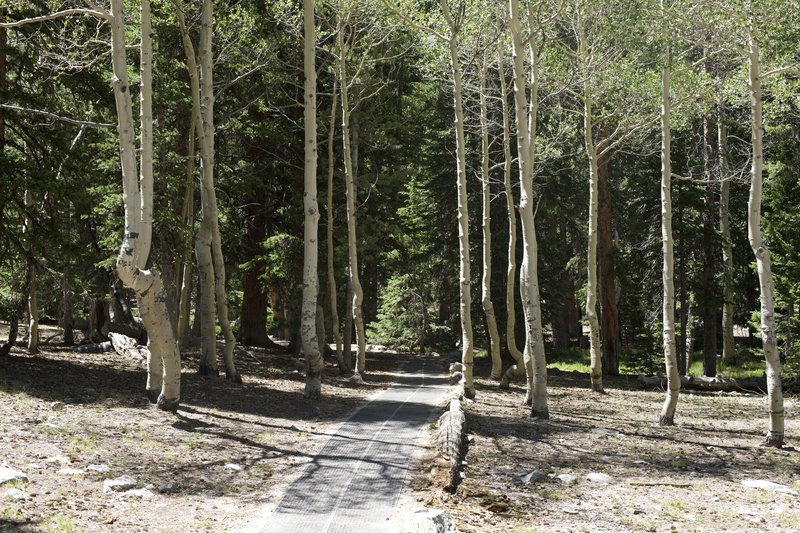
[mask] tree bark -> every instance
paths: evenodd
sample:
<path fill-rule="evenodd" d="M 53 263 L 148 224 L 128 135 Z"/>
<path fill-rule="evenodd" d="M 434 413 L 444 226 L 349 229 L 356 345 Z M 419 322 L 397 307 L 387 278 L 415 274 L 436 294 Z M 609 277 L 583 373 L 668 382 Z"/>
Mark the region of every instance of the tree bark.
<path fill-rule="evenodd" d="M 661 152 L 662 171 L 661 182 L 661 198 L 663 267 L 662 271 L 663 291 L 662 313 L 663 321 L 663 344 L 667 385 L 666 397 L 660 413 L 659 426 L 674 426 L 674 418 L 681 384 L 677 361 L 675 331 L 675 303 L 673 273 L 674 269 L 673 237 L 672 230 L 671 173 L 671 117 L 670 84 L 671 50 L 667 50 L 662 71 L 661 120 L 662 147 Z"/>
<path fill-rule="evenodd" d="M 705 116 L 703 120 L 703 149 L 705 192 L 705 206 L 703 212 L 703 255 L 702 290 L 703 342 L 703 375 L 713 378 L 716 374 L 717 340 L 717 322 L 716 305 L 717 296 L 715 288 L 715 225 L 712 207 L 715 195 L 713 188 L 713 131 L 709 117 Z"/>
<path fill-rule="evenodd" d="M 466 398 L 474 398 L 476 394 L 473 379 L 473 336 L 471 312 L 471 288 L 468 201 L 466 182 L 466 146 L 464 130 L 463 91 L 462 71 L 458 54 L 460 21 L 454 19 L 449 7 L 447 0 L 440 0 L 439 4 L 450 31 L 448 41 L 451 71 L 454 87 L 453 101 L 456 136 L 458 222 L 459 250 L 459 278 L 460 318 L 462 333 L 461 345 L 463 372 L 464 394 Z"/>
<path fill-rule="evenodd" d="M 601 333 L 603 356 L 603 371 L 605 375 L 615 376 L 619 374 L 619 327 L 617 305 L 617 292 L 614 263 L 614 247 L 612 225 L 612 205 L 610 181 L 610 156 L 606 154 L 598 158 L 598 228 L 599 262 L 601 305 Z"/>
<path fill-rule="evenodd" d="M 521 292 L 526 324 L 526 346 L 523 353 L 528 377 L 528 389 L 530 393 L 531 416 L 543 419 L 549 418 L 546 383 L 547 375 L 542 329 L 541 308 L 538 281 L 538 249 L 533 212 L 533 170 L 538 104 L 538 84 L 537 59 L 533 38 L 529 44 L 531 53 L 530 90 L 530 100 L 526 102 L 526 78 L 523 57 L 524 52 L 518 0 L 509 0 L 510 28 L 512 39 L 512 55 L 514 70 L 514 91 L 516 110 L 518 157 L 520 172 L 520 218 L 522 223 L 523 245 L 523 259 L 520 271 Z"/>
<path fill-rule="evenodd" d="M 346 54 L 350 51 L 345 47 L 343 32 L 342 19 L 341 14 L 338 20 L 337 43 L 338 56 L 337 63 L 341 91 L 343 155 L 345 168 L 346 190 L 346 206 L 348 245 L 348 261 L 349 279 L 353 294 L 351 304 L 353 320 L 355 327 L 357 349 L 356 366 L 356 371 L 359 375 L 365 371 L 365 355 L 366 343 L 364 335 L 364 327 L 362 306 L 363 302 L 363 292 L 359 277 L 355 199 L 356 183 L 354 164 L 354 156 L 351 144 L 350 120 L 351 116 L 349 97 L 349 81 L 347 73 Z"/>
<path fill-rule="evenodd" d="M 777 336 L 775 325 L 774 283 L 772 277 L 770 253 L 762 234 L 761 225 L 761 210 L 763 179 L 763 121 L 760 55 L 759 46 L 752 27 L 748 27 L 748 79 L 751 113 L 751 141 L 752 145 L 751 182 L 748 204 L 748 238 L 757 263 L 760 291 L 760 312 L 762 341 L 766 364 L 767 391 L 770 417 L 765 442 L 767 446 L 782 448 L 784 441 L 784 406 L 781 379 L 781 363 L 777 347 Z"/>
<path fill-rule="evenodd" d="M 733 281 L 733 264 L 729 206 L 730 190 L 730 179 L 728 167 L 727 140 L 727 130 L 724 123 L 721 105 L 718 114 L 718 152 L 719 164 L 720 198 L 719 211 L 720 221 L 719 225 L 722 243 L 723 279 L 723 309 L 722 314 L 723 362 L 728 365 L 733 365 L 736 361 L 736 355 L 733 318 L 734 306 Z"/>
<path fill-rule="evenodd" d="M 36 354 L 39 350 L 39 309 L 38 296 L 37 267 L 34 256 L 34 246 L 35 242 L 33 221 L 29 213 L 33 208 L 33 202 L 31 190 L 26 190 L 24 196 L 24 204 L 28 212 L 25 217 L 25 237 L 27 248 L 26 268 L 27 270 L 28 286 L 26 308 L 28 320 L 27 329 L 27 350 L 29 354 Z"/>
<path fill-rule="evenodd" d="M 143 129 L 141 133 L 142 175 L 137 179 L 136 149 L 131 98 L 128 81 L 125 40 L 123 0 L 111 0 L 111 19 L 113 84 L 118 120 L 118 127 L 125 213 L 125 232 L 116 265 L 120 279 L 133 290 L 139 301 L 140 313 L 147 329 L 151 359 L 158 359 L 163 372 L 158 376 L 148 372 L 148 393 L 161 388 L 157 401 L 159 409 L 173 411 L 177 409 L 180 398 L 180 354 L 169 323 L 169 315 L 165 303 L 166 297 L 159 273 L 154 269 L 144 270 L 150 246 L 149 236 L 152 229 L 152 115 L 150 111 L 152 98 L 150 9 L 148 0 L 141 0 L 141 91 L 142 95 L 141 116 Z M 159 365 L 154 363 L 151 368 Z"/>
<path fill-rule="evenodd" d="M 319 212 L 317 198 L 317 171 L 316 76 L 315 53 L 316 43 L 315 0 L 304 0 L 303 5 L 304 35 L 304 136 L 304 233 L 303 286 L 301 318 L 301 340 L 306 362 L 306 380 L 304 396 L 312 400 L 319 400 L 321 396 L 321 386 L 322 372 L 324 365 L 317 338 L 318 262 L 318 228 Z"/>
<path fill-rule="evenodd" d="M 479 94 L 480 108 L 481 152 L 482 214 L 482 231 L 483 235 L 482 258 L 483 265 L 482 280 L 482 304 L 485 314 L 490 343 L 489 349 L 491 356 L 492 366 L 490 375 L 491 379 L 500 380 L 502 375 L 502 366 L 500 350 L 500 341 L 494 309 L 491 297 L 491 277 L 492 273 L 491 258 L 492 243 L 491 236 L 491 198 L 489 168 L 490 164 L 488 123 L 486 97 L 486 60 L 485 56 L 480 69 L 480 85 Z"/>
<path fill-rule="evenodd" d="M 336 347 L 336 356 L 340 372 L 347 375 L 352 371 L 352 367 L 346 364 L 343 354 L 342 338 L 339 321 L 337 294 L 337 287 L 334 266 L 334 249 L 333 228 L 334 224 L 333 205 L 334 152 L 334 145 L 336 118 L 336 111 L 338 103 L 337 80 L 334 80 L 327 148 L 328 162 L 327 187 L 327 199 L 326 203 L 327 217 L 326 239 L 327 247 L 327 273 L 331 327 Z"/>
<path fill-rule="evenodd" d="M 509 114 L 507 96 L 507 86 L 503 64 L 504 60 L 501 48 L 498 47 L 498 67 L 501 87 L 504 163 L 504 189 L 506 200 L 509 238 L 507 252 L 506 289 L 506 345 L 515 363 L 505 371 L 499 384 L 501 389 L 509 388 L 511 379 L 524 377 L 526 373 L 526 368 L 523 354 L 519 349 L 516 342 L 516 313 L 515 306 L 517 269 L 516 258 L 516 242 L 517 238 L 516 219 L 516 211 L 511 180 L 512 157 L 511 152 L 511 132 L 509 122 Z M 526 394 L 530 396 L 531 390 Z"/>

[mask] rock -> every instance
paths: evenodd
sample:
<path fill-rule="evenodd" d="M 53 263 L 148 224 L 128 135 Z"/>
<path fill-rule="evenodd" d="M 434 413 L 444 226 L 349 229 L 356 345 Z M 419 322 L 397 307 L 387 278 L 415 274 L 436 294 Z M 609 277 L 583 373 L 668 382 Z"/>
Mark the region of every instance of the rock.
<path fill-rule="evenodd" d="M 27 481 L 28 477 L 24 473 L 9 467 L 5 466 L 0 466 L 0 485 L 7 483 L 7 482 L 16 480 Z"/>
<path fill-rule="evenodd" d="M 109 466 L 105 464 L 91 464 L 87 466 L 87 470 L 102 473 L 106 473 L 111 471 L 109 470 L 111 470 Z"/>
<path fill-rule="evenodd" d="M 47 463 L 51 463 L 70 464 L 71 462 L 70 458 L 65 456 L 54 456 L 49 458 L 48 458 L 44 461 Z"/>
<path fill-rule="evenodd" d="M 40 469 L 41 467 L 41 465 L 37 463 L 28 463 L 26 466 L 27 469 Z"/>
<path fill-rule="evenodd" d="M 449 378 L 449 383 L 452 385 L 456 384 L 460 382 L 463 376 L 461 372 L 454 372 L 456 373 L 451 374 Z"/>
<path fill-rule="evenodd" d="M 458 362 L 450 364 L 449 369 L 449 373 L 452 374 L 455 372 L 463 372 L 463 367 L 462 363 Z"/>
<path fill-rule="evenodd" d="M 401 529 L 401 533 L 457 533 L 457 529 L 450 518 L 447 512 L 439 509 L 426 509 L 413 513 L 407 522 L 404 518 L 402 521 L 404 525 Z"/>
<path fill-rule="evenodd" d="M 130 476 L 123 475 L 113 479 L 106 479 L 103 484 L 103 492 L 121 492 L 135 487 L 137 482 L 136 479 Z"/>
<path fill-rule="evenodd" d="M 242 466 L 237 464 L 231 463 L 227 464 L 225 464 L 224 467 L 225 469 L 238 472 L 242 470 Z"/>
<path fill-rule="evenodd" d="M 545 477 L 545 474 L 541 471 L 537 469 L 529 473 L 525 474 L 519 476 L 523 484 L 527 485 L 531 483 L 539 481 Z"/>
<path fill-rule="evenodd" d="M 562 483 L 569 484 L 573 484 L 577 482 L 577 478 L 573 475 L 564 473 L 565 474 L 560 474 L 555 477 L 560 480 Z"/>
<path fill-rule="evenodd" d="M 591 473 L 586 476 L 586 479 L 595 483 L 602 484 L 606 484 L 606 485 L 615 483 L 615 479 L 606 474 L 600 473 Z"/>
<path fill-rule="evenodd" d="M 120 497 L 127 498 L 138 498 L 147 499 L 152 497 L 155 494 L 149 490 L 145 488 L 135 489 L 128 490 L 122 493 Z"/>
<path fill-rule="evenodd" d="M 29 498 L 27 494 L 23 491 L 19 489 L 15 488 L 11 488 L 3 493 L 3 499 L 14 500 L 14 501 L 25 500 Z"/>
<path fill-rule="evenodd" d="M 162 493 L 172 493 L 177 491 L 177 484 L 173 482 L 169 482 L 167 483 L 159 484 L 156 488 L 157 492 Z"/>
<path fill-rule="evenodd" d="M 66 405 L 62 402 L 58 401 L 55 401 L 50 404 L 50 409 L 54 411 L 58 411 L 62 410 L 65 406 Z"/>
<path fill-rule="evenodd" d="M 69 468 L 63 468 L 58 471 L 58 474 L 63 475 L 81 475 L 85 472 L 81 469 Z"/>
<path fill-rule="evenodd" d="M 765 480 L 743 480 L 742 484 L 751 488 L 758 488 L 764 490 L 798 496 L 798 491 L 795 490 L 787 486 Z"/>

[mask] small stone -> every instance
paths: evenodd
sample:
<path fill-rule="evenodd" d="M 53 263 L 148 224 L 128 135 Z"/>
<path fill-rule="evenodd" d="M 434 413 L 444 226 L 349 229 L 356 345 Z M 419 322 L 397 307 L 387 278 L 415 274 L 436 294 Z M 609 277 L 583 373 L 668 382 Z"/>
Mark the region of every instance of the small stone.
<path fill-rule="evenodd" d="M 633 464 L 638 465 L 644 465 L 649 464 L 647 461 L 643 460 L 637 460 L 633 461 Z"/>
<path fill-rule="evenodd" d="M 120 497 L 127 498 L 138 498 L 147 499 L 152 497 L 155 494 L 146 488 L 142 488 L 140 489 L 136 489 L 128 490 L 122 493 Z"/>
<path fill-rule="evenodd" d="M 606 474 L 600 473 L 590 473 L 585 477 L 590 481 L 600 484 L 606 484 L 606 485 L 615 483 L 615 480 L 610 476 Z"/>
<path fill-rule="evenodd" d="M 109 470 L 111 470 L 109 466 L 105 464 L 90 464 L 87 468 L 88 471 L 92 471 L 102 473 L 106 473 L 111 471 Z"/>
<path fill-rule="evenodd" d="M 529 473 L 519 476 L 523 484 L 527 485 L 531 483 L 539 481 L 545 477 L 544 473 L 537 469 Z"/>
<path fill-rule="evenodd" d="M 70 458 L 65 456 L 54 456 L 49 458 L 48 458 L 44 461 L 47 463 L 51 463 L 70 464 L 71 462 Z"/>
<path fill-rule="evenodd" d="M 18 480 L 27 481 L 28 477 L 24 473 L 9 467 L 4 466 L 0 466 L 0 485 L 4 484 L 10 481 Z"/>
<path fill-rule="evenodd" d="M 11 488 L 3 493 L 3 499 L 14 500 L 14 501 L 25 500 L 29 498 L 27 494 L 23 491 L 19 489 L 15 488 Z"/>
<path fill-rule="evenodd" d="M 177 487 L 176 483 L 172 482 L 160 484 L 156 487 L 157 492 L 162 493 L 171 493 L 177 491 Z"/>
<path fill-rule="evenodd" d="M 81 475 L 85 472 L 81 469 L 69 468 L 63 468 L 58 471 L 58 474 L 63 475 Z"/>
<path fill-rule="evenodd" d="M 410 533 L 456 533 L 457 529 L 450 518 L 447 512 L 437 509 L 428 509 L 415 512 L 411 517 L 411 527 L 406 529 Z"/>
<path fill-rule="evenodd" d="M 224 467 L 225 469 L 238 472 L 242 470 L 242 469 L 241 465 L 232 463 L 228 463 L 230 464 L 225 464 Z"/>
<path fill-rule="evenodd" d="M 787 486 L 765 480 L 743 480 L 742 484 L 751 488 L 758 488 L 764 490 L 798 496 L 798 491 L 795 490 Z"/>
<path fill-rule="evenodd" d="M 455 372 L 463 372 L 463 367 L 462 363 L 458 362 L 450 364 L 449 369 L 449 373 L 452 374 Z"/>
<path fill-rule="evenodd" d="M 125 475 L 112 479 L 106 479 L 103 484 L 103 492 L 121 492 L 135 487 L 137 482 L 135 478 Z"/>
<path fill-rule="evenodd" d="M 50 409 L 54 411 L 58 411 L 62 410 L 65 406 L 64 402 L 59 401 L 55 401 L 50 404 Z"/>
<path fill-rule="evenodd" d="M 565 474 L 560 474 L 556 476 L 560 481 L 566 484 L 573 484 L 577 482 L 577 478 L 573 475 L 564 473 Z"/>
<path fill-rule="evenodd" d="M 26 466 L 27 469 L 40 469 L 41 467 L 41 465 L 37 463 L 28 463 Z"/>

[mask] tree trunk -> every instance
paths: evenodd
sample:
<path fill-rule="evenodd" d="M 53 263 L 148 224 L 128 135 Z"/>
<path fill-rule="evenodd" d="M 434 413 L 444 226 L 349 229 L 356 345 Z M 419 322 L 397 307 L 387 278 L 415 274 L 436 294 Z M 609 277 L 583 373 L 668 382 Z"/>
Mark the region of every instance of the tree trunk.
<path fill-rule="evenodd" d="M 192 278 L 191 241 L 188 237 L 184 243 L 185 249 L 181 262 L 179 273 L 180 282 L 179 287 L 176 335 L 179 343 L 183 344 L 186 338 L 190 313 Z M 194 112 L 192 112 L 189 121 L 189 130 L 186 142 L 187 146 L 186 153 L 187 160 L 185 193 L 182 212 L 182 221 L 186 228 L 194 228 L 195 210 L 195 199 L 194 184 L 196 121 Z"/>
<path fill-rule="evenodd" d="M 486 60 L 485 56 L 480 69 L 480 87 L 479 91 L 480 107 L 481 147 L 482 219 L 483 246 L 482 251 L 483 268 L 482 283 L 482 305 L 485 313 L 490 343 L 489 349 L 491 354 L 492 366 L 490 377 L 495 380 L 501 380 L 502 365 L 500 350 L 500 341 L 493 304 L 491 298 L 491 276 L 492 272 L 491 263 L 491 198 L 489 168 L 490 164 L 488 123 L 486 97 Z"/>
<path fill-rule="evenodd" d="M 767 389 L 770 417 L 768 430 L 765 440 L 766 446 L 782 447 L 784 440 L 784 406 L 781 379 L 781 364 L 777 347 L 777 336 L 775 325 L 774 283 L 772 278 L 770 252 L 762 235 L 761 224 L 761 210 L 763 179 L 763 119 L 760 56 L 759 47 L 752 28 L 748 28 L 748 46 L 749 92 L 751 108 L 751 130 L 752 150 L 751 183 L 748 204 L 748 238 L 756 259 L 758 270 L 761 303 L 760 312 L 762 340 L 766 364 Z"/>
<path fill-rule="evenodd" d="M 713 378 L 716 374 L 717 340 L 717 326 L 715 276 L 715 227 L 712 207 L 715 195 L 713 189 L 713 132 L 709 117 L 705 116 L 703 120 L 703 149 L 705 192 L 705 206 L 703 212 L 703 260 L 702 283 L 703 348 L 703 375 Z"/>
<path fill-rule="evenodd" d="M 599 324 L 597 313 L 597 258 L 598 196 L 598 159 L 593 138 L 592 96 L 590 90 L 590 82 L 588 74 L 584 73 L 584 138 L 586 151 L 589 162 L 589 211 L 588 234 L 586 314 L 588 320 L 590 333 L 591 387 L 594 392 L 603 392 L 602 373 L 602 365 Z M 585 40 L 581 39 L 580 47 L 586 47 Z"/>
<path fill-rule="evenodd" d="M 678 354 L 678 369 L 680 375 L 687 375 L 690 367 L 691 351 L 687 351 L 692 348 L 687 344 L 689 304 L 687 286 L 686 262 L 685 229 L 683 204 L 680 193 L 681 189 L 679 181 L 677 190 L 678 192 L 678 219 L 681 223 L 678 233 L 678 253 L 679 265 L 678 272 L 680 283 L 679 299 L 680 313 L 680 341 L 677 345 Z"/>
<path fill-rule="evenodd" d="M 515 307 L 517 267 L 516 260 L 516 242 L 517 238 L 516 219 L 516 211 L 511 180 L 512 157 L 511 152 L 511 137 L 507 96 L 507 87 L 503 65 L 504 61 L 501 49 L 498 47 L 498 66 L 501 88 L 502 118 L 503 128 L 504 170 L 504 188 L 506 199 L 509 238 L 507 252 L 506 293 L 506 344 L 515 364 L 508 368 L 501 378 L 500 385 L 501 390 L 509 388 L 511 379 L 525 377 L 526 369 L 524 358 L 516 343 L 516 312 Z M 527 396 L 531 396 L 529 390 Z"/>
<path fill-rule="evenodd" d="M 333 228 L 334 224 L 333 205 L 334 152 L 334 145 L 336 118 L 336 111 L 338 103 L 337 80 L 334 80 L 327 148 L 328 152 L 327 198 L 326 206 L 327 214 L 326 242 L 327 246 L 327 273 L 331 327 L 336 347 L 336 355 L 340 372 L 347 375 L 352 371 L 352 367 L 347 365 L 343 356 L 342 347 L 342 338 L 339 321 L 337 294 L 337 287 L 334 266 L 334 251 Z"/>
<path fill-rule="evenodd" d="M 460 318 L 462 333 L 461 345 L 463 372 L 464 396 L 473 399 L 476 395 L 473 380 L 473 335 L 471 313 L 471 289 L 468 200 L 466 182 L 466 146 L 464 130 L 463 91 L 462 73 L 458 53 L 458 33 L 461 25 L 452 16 L 447 0 L 440 0 L 439 4 L 450 31 L 448 42 L 451 71 L 454 87 L 453 103 L 456 134 L 458 222 L 459 250 L 459 276 Z"/>
<path fill-rule="evenodd" d="M 547 377 L 542 328 L 540 297 L 538 283 L 538 249 L 533 212 L 533 160 L 535 153 L 536 122 L 538 109 L 538 90 L 537 53 L 533 50 L 534 40 L 530 41 L 531 53 L 530 100 L 526 103 L 526 78 L 523 58 L 524 50 L 521 31 L 518 0 L 509 0 L 510 24 L 513 45 L 512 50 L 516 112 L 518 155 L 520 171 L 520 214 L 523 238 L 523 259 L 520 271 L 521 292 L 526 325 L 526 345 L 523 353 L 528 377 L 530 396 L 531 416 L 545 419 L 549 418 L 546 382 Z"/>
<path fill-rule="evenodd" d="M 615 376 L 619 374 L 619 327 L 617 305 L 617 292 L 614 263 L 614 248 L 612 224 L 612 212 L 610 184 L 610 156 L 606 154 L 598 158 L 598 227 L 599 261 L 601 304 L 601 334 L 603 354 L 603 371 L 605 375 Z"/>
<path fill-rule="evenodd" d="M 303 0 L 304 38 L 304 130 L 305 134 L 304 153 L 304 244 L 303 267 L 303 286 L 301 320 L 301 339 L 306 362 L 306 382 L 304 396 L 309 399 L 318 400 L 321 396 L 321 381 L 324 365 L 317 338 L 318 260 L 318 228 L 319 212 L 317 198 L 317 171 L 316 76 L 315 54 L 316 42 L 315 9 L 315 0 Z"/>
<path fill-rule="evenodd" d="M 123 0 L 111 0 L 112 65 L 114 74 L 113 85 L 117 112 L 125 215 L 125 232 L 116 265 L 119 277 L 137 295 L 141 315 L 148 333 L 148 343 L 154 362 L 149 368 L 160 366 L 163 371 L 158 375 L 148 372 L 148 394 L 160 388 L 157 402 L 160 409 L 175 411 L 180 399 L 180 354 L 169 323 L 169 315 L 165 303 L 166 297 L 159 273 L 154 269 L 144 270 L 149 252 L 152 223 L 153 180 L 152 169 L 152 70 L 151 57 L 152 53 L 149 0 L 141 0 L 141 122 L 141 176 L 137 179 L 136 149 L 131 98 L 128 81 L 125 40 Z"/>
<path fill-rule="evenodd" d="M 27 248 L 26 269 L 27 267 L 28 286 L 26 308 L 28 318 L 27 331 L 27 349 L 29 354 L 36 354 L 39 350 L 39 310 L 38 295 L 37 268 L 34 256 L 34 245 L 35 241 L 34 234 L 33 221 L 26 212 L 25 221 L 25 237 Z M 32 212 L 33 206 L 32 193 L 26 189 L 24 196 L 24 203 L 27 210 Z"/>
<path fill-rule="evenodd" d="M 349 82 L 345 55 L 350 51 L 345 48 L 343 34 L 342 19 L 341 14 L 338 20 L 337 45 L 338 55 L 337 64 L 341 90 L 342 122 L 343 154 L 345 168 L 346 190 L 346 208 L 348 243 L 348 261 L 349 279 L 353 294 L 351 304 L 357 344 L 356 373 L 362 374 L 365 369 L 365 354 L 366 344 L 364 334 L 364 327 L 362 306 L 363 300 L 363 293 L 359 276 L 356 223 L 356 210 L 355 201 L 356 181 L 353 160 L 354 156 L 351 145 L 349 87 Z M 348 342 L 346 333 L 344 342 Z"/>
<path fill-rule="evenodd" d="M 718 114 L 718 148 L 720 188 L 719 223 L 722 245 L 723 277 L 723 309 L 722 316 L 723 362 L 728 365 L 733 365 L 736 361 L 736 355 L 733 318 L 734 309 L 733 278 L 733 264 L 729 206 L 730 190 L 730 177 L 728 169 L 727 144 L 727 130 L 724 123 L 721 105 Z"/>
<path fill-rule="evenodd" d="M 666 396 L 659 418 L 659 426 L 674 426 L 674 417 L 681 384 L 677 361 L 675 331 L 675 316 L 674 284 L 673 277 L 674 265 L 672 221 L 671 184 L 671 112 L 670 89 L 671 50 L 667 50 L 662 68 L 661 123 L 662 144 L 661 155 L 662 168 L 661 185 L 661 199 L 663 268 L 662 272 L 663 290 L 662 314 L 663 318 L 663 344 L 667 382 Z"/>

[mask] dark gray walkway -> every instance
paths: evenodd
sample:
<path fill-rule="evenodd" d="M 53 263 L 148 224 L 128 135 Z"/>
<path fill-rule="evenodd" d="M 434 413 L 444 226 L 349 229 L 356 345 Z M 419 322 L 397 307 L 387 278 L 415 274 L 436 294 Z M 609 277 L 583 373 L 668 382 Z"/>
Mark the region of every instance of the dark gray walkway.
<path fill-rule="evenodd" d="M 391 387 L 353 415 L 326 444 L 299 479 L 294 482 L 267 521 L 263 533 L 325 533 L 388 532 L 396 528 L 389 521 L 404 483 L 410 459 L 414 453 L 420 432 L 447 388 L 447 378 L 436 374 L 433 361 L 420 358 L 408 364 L 400 385 Z"/>

